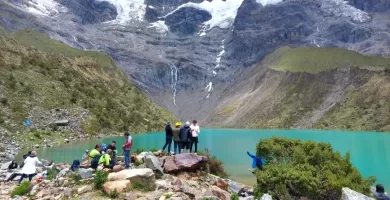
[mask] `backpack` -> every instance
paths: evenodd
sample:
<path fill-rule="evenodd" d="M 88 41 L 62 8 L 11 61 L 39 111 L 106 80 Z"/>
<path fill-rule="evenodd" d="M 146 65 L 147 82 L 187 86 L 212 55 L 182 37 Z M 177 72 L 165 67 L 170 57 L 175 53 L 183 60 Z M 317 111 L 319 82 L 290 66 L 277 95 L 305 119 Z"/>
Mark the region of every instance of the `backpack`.
<path fill-rule="evenodd" d="M 105 144 L 101 144 L 101 152 L 104 152 L 102 151 L 106 152 L 107 148 L 107 145 Z"/>
<path fill-rule="evenodd" d="M 12 161 L 8 167 L 9 170 L 14 169 L 15 169 L 19 166 L 18 165 L 15 161 Z"/>
<path fill-rule="evenodd" d="M 96 169 L 98 166 L 100 158 L 102 155 L 98 155 L 96 156 L 92 159 L 90 167 L 93 169 Z"/>

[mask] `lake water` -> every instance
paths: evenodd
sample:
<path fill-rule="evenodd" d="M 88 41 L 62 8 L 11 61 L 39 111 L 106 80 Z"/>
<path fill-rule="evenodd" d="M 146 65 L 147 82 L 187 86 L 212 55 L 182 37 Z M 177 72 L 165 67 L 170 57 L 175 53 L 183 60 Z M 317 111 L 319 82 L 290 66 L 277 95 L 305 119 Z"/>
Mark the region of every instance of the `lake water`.
<path fill-rule="evenodd" d="M 259 139 L 268 138 L 274 136 L 280 136 L 331 143 L 334 149 L 340 152 L 344 155 L 347 151 L 351 151 L 351 160 L 354 166 L 358 168 L 365 177 L 372 176 L 376 176 L 378 182 L 382 183 L 386 188 L 390 189 L 390 133 L 368 132 L 322 131 L 294 130 L 252 130 L 230 129 L 202 129 L 199 139 L 198 150 L 202 150 L 207 147 L 212 154 L 223 160 L 225 168 L 234 180 L 249 184 L 255 184 L 255 177 L 247 171 L 251 166 L 251 159 L 246 155 L 246 150 L 255 153 L 256 145 Z M 123 145 L 124 141 L 123 137 L 115 137 L 113 138 L 96 139 L 75 143 L 62 145 L 57 147 L 38 149 L 38 157 L 52 160 L 56 162 L 67 162 L 71 163 L 74 159 L 79 159 L 86 149 L 91 149 L 96 144 L 109 143 L 113 140 L 117 141 L 117 146 Z M 140 148 L 148 149 L 153 148 L 161 149 L 165 141 L 165 133 L 153 133 L 133 135 L 133 149 Z"/>

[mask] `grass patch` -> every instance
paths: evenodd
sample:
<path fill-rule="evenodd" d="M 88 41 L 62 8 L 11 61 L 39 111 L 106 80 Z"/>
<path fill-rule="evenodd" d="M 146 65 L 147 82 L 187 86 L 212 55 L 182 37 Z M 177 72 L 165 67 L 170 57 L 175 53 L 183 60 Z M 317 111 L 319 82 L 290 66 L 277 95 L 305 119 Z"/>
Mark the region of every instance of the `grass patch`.
<path fill-rule="evenodd" d="M 7 104 L 10 111 L 7 116 L 11 123 L 18 126 L 10 126 L 10 131 L 19 131 L 24 128 L 23 123 L 35 108 L 42 110 L 50 110 L 55 108 L 64 109 L 78 109 L 83 108 L 89 111 L 90 117 L 82 123 L 83 131 L 91 135 L 104 131 L 121 132 L 130 129 L 135 132 L 149 132 L 159 130 L 159 125 L 167 121 L 171 121 L 175 118 L 164 109 L 155 104 L 145 96 L 129 82 L 127 76 L 114 64 L 109 56 L 101 52 L 85 51 L 75 49 L 53 40 L 47 36 L 30 30 L 23 30 L 13 34 L 11 38 L 0 36 L 0 81 L 3 96 L 0 100 L 0 106 Z M 51 131 L 57 131 L 58 127 L 52 126 Z M 46 128 L 50 124 L 41 124 Z"/>
<path fill-rule="evenodd" d="M 239 200 L 239 197 L 237 193 L 233 192 L 231 196 L 231 200 Z"/>
<path fill-rule="evenodd" d="M 53 169 L 50 169 L 47 171 L 48 175 L 47 173 L 47 178 L 48 180 L 52 180 L 56 178 L 56 177 L 59 172 L 57 170 Z"/>
<path fill-rule="evenodd" d="M 265 58 L 263 62 L 266 65 L 270 68 L 275 70 L 297 72 L 317 73 L 337 68 L 353 67 L 357 67 L 371 69 L 390 68 L 390 59 L 376 56 L 371 56 L 363 55 L 354 51 L 344 49 L 332 48 L 299 47 L 295 48 L 283 47 L 276 50 Z"/>
<path fill-rule="evenodd" d="M 230 115 L 230 114 L 241 105 L 239 104 L 241 103 L 237 102 L 235 103 L 234 103 L 231 105 L 226 106 L 221 109 L 217 114 L 217 115 L 224 116 Z"/>
<path fill-rule="evenodd" d="M 152 189 L 151 189 L 147 186 L 140 184 L 136 183 L 132 183 L 132 189 L 135 190 L 141 191 L 144 192 L 152 191 Z"/>
<path fill-rule="evenodd" d="M 31 183 L 28 181 L 23 181 L 20 186 L 16 187 L 11 193 L 11 196 L 12 198 L 16 196 L 22 196 L 28 193 L 30 190 Z"/>
<path fill-rule="evenodd" d="M 133 152 L 132 150 L 133 153 L 138 155 L 139 154 L 146 151 L 146 150 L 142 148 L 139 148 L 135 149 Z"/>
<path fill-rule="evenodd" d="M 157 152 L 159 150 L 156 148 L 152 148 L 151 147 L 150 152 Z"/>
<path fill-rule="evenodd" d="M 107 181 L 107 178 L 109 173 L 105 171 L 101 170 L 98 170 L 95 174 L 94 181 L 94 185 L 96 189 L 102 189 L 103 184 Z"/>
<path fill-rule="evenodd" d="M 79 184 L 82 179 L 81 176 L 76 173 L 72 173 L 70 176 L 71 179 L 77 184 Z"/>
<path fill-rule="evenodd" d="M 118 198 L 119 197 L 119 193 L 115 188 L 109 195 L 110 198 Z"/>

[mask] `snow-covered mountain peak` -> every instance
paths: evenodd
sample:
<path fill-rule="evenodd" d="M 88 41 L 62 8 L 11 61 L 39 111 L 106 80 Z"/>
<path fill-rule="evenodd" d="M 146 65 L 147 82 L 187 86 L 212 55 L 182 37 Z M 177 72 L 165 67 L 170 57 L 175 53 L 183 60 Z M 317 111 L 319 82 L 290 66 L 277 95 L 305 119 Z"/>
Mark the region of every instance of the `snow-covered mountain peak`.
<path fill-rule="evenodd" d="M 131 21 L 135 20 L 142 21 L 144 17 L 145 13 L 146 5 L 144 4 L 144 0 L 96 0 L 99 1 L 104 1 L 108 2 L 112 4 L 116 7 L 118 14 L 115 20 L 113 20 L 107 23 L 111 23 L 123 25 Z"/>
<path fill-rule="evenodd" d="M 16 2 L 10 1 L 6 1 L 8 4 L 16 8 L 23 10 L 36 16 L 42 16 L 53 17 L 60 13 L 61 12 L 67 12 L 67 10 L 65 7 L 53 0 L 28 0 L 24 1 Z"/>

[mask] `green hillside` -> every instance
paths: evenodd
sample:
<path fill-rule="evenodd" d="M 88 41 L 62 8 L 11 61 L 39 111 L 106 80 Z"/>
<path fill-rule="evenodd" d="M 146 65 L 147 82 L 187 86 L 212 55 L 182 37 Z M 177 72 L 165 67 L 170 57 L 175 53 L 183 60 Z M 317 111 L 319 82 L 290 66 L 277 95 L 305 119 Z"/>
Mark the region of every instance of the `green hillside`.
<path fill-rule="evenodd" d="M 23 126 L 23 121 L 27 119 L 32 115 L 36 115 L 35 110 L 44 110 L 61 109 L 70 110 L 85 109 L 89 111 L 90 116 L 82 122 L 83 132 L 88 134 L 122 132 L 126 130 L 133 132 L 140 132 L 161 130 L 165 122 L 174 118 L 170 113 L 155 104 L 138 91 L 128 80 L 124 73 L 119 69 L 108 55 L 98 52 L 78 50 L 56 41 L 52 40 L 47 36 L 28 30 L 26 30 L 0 37 L 0 127 L 4 127 L 10 131 L 28 131 Z M 48 116 L 40 116 L 44 118 Z"/>
<path fill-rule="evenodd" d="M 369 69 L 376 68 L 390 68 L 390 59 L 381 57 L 363 55 L 356 52 L 344 49 L 332 48 L 299 47 L 295 48 L 286 47 L 282 47 L 273 52 L 264 59 L 264 64 L 270 68 L 276 70 L 281 71 L 300 72 L 317 73 L 328 70 L 337 68 L 354 67 L 365 68 Z"/>

